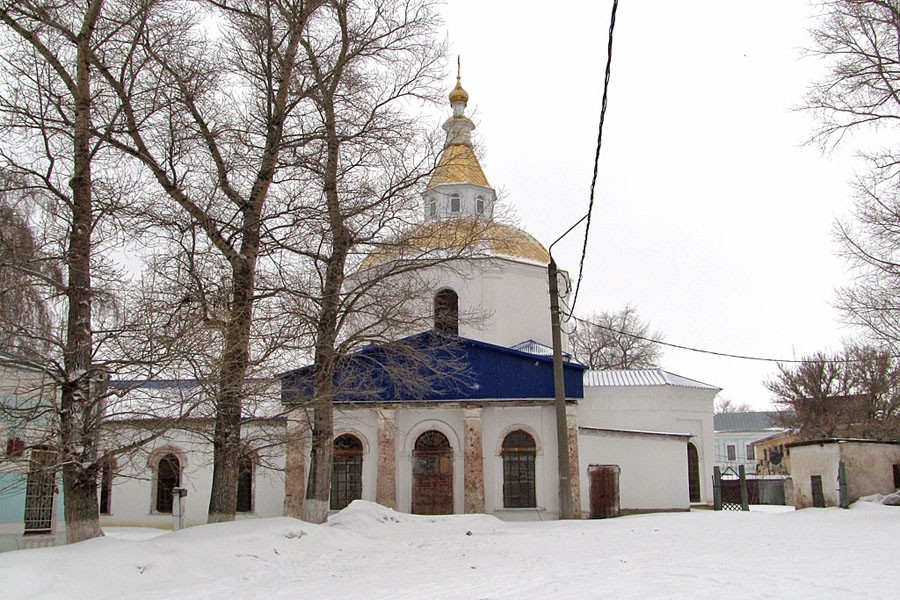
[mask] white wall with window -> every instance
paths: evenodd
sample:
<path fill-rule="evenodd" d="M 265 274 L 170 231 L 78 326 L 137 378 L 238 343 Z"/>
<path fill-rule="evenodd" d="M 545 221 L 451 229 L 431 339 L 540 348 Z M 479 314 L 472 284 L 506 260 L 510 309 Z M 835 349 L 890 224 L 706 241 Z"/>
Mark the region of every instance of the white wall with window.
<path fill-rule="evenodd" d="M 107 512 L 101 511 L 101 525 L 172 527 L 172 508 L 171 489 L 176 486 L 186 488 L 188 492 L 185 502 L 187 526 L 206 523 L 212 477 L 212 446 L 208 438 L 213 424 L 209 420 L 208 431 L 173 430 L 133 454 L 118 457 L 110 470 L 101 472 L 100 501 Z M 276 516 L 283 514 L 284 487 L 282 471 L 284 463 L 283 450 L 276 446 L 262 450 L 248 449 L 241 458 L 238 492 L 237 517 Z M 283 434 L 284 423 L 272 422 L 262 426 L 245 427 L 244 440 L 276 440 Z M 118 434 L 123 435 L 124 425 L 118 425 Z"/>

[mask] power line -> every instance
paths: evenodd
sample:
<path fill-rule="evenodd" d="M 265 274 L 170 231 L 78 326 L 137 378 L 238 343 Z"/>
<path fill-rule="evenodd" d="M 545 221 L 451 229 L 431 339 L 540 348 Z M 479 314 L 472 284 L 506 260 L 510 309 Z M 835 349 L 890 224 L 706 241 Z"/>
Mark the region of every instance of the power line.
<path fill-rule="evenodd" d="M 842 363 L 865 362 L 865 359 L 784 359 L 744 355 L 710 350 L 672 343 L 635 334 L 580 318 L 568 313 L 567 316 L 573 320 L 617 334 L 659 345 L 692 352 L 712 355 L 721 357 L 762 362 L 793 364 L 836 363 Z M 900 358 L 896 355 L 891 358 Z"/>
<path fill-rule="evenodd" d="M 611 67 L 613 43 L 613 35 L 615 26 L 618 1 L 614 0 L 612 8 L 609 29 L 607 55 L 602 101 L 593 172 L 590 190 L 589 205 L 587 213 L 583 247 L 579 267 L 579 271 L 571 309 L 575 308 L 584 272 L 584 266 L 589 236 L 598 170 L 604 122 L 608 101 L 608 93 L 611 71 Z"/>

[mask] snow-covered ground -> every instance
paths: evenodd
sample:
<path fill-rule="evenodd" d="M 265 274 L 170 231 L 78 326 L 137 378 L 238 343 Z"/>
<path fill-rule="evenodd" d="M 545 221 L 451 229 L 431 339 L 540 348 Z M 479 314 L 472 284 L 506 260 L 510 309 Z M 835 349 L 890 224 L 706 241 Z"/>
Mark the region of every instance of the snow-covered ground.
<path fill-rule="evenodd" d="M 702 511 L 622 517 L 608 520 L 528 523 L 508 523 L 483 515 L 426 517 L 403 514 L 358 500 L 321 527 L 289 518 L 261 519 L 198 527 L 154 537 L 157 532 L 113 531 L 107 537 L 64 547 L 0 553 L 0 596 L 6 598 L 177 599 L 302 598 L 450 598 L 473 599 L 516 598 L 894 598 L 900 589 L 900 508 L 860 501 L 849 510 L 811 509 L 794 512 L 763 510 L 746 513 Z"/>

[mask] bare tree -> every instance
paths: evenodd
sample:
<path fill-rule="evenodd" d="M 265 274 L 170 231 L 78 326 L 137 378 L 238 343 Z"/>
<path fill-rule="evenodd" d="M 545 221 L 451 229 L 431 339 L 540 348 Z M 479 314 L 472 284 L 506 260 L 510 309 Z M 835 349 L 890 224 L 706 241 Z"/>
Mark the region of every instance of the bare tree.
<path fill-rule="evenodd" d="M 92 169 L 98 151 L 93 134 L 99 97 L 93 86 L 90 58 L 109 21 L 103 19 L 104 0 L 92 0 L 72 6 L 24 0 L 0 3 L 0 21 L 5 26 L 3 63 L 7 83 L 2 102 L 5 133 L 35 153 L 4 147 L 5 166 L 17 178 L 43 190 L 68 231 L 64 241 L 66 280 L 57 290 L 65 298 L 65 334 L 61 368 L 52 373 L 60 385 L 58 449 L 62 466 L 68 541 L 77 541 L 101 535 L 97 502 L 97 465 L 96 442 L 97 405 L 92 383 L 100 377 L 94 365 L 92 258 L 92 238 L 99 214 L 94 197 L 95 181 Z"/>
<path fill-rule="evenodd" d="M 900 365 L 891 353 L 868 346 L 851 344 L 835 355 L 819 353 L 804 358 L 804 362 L 796 365 L 779 365 L 777 375 L 765 383 L 773 394 L 775 403 L 780 407 L 779 424 L 795 430 L 806 439 L 848 436 L 876 439 L 895 439 L 900 433 Z"/>
<path fill-rule="evenodd" d="M 575 357 L 592 369 L 636 369 L 657 367 L 662 354 L 660 347 L 654 342 L 663 340 L 662 332 L 652 331 L 649 323 L 641 320 L 635 307 L 629 304 L 619 311 L 595 313 L 585 320 L 578 319 L 575 331 L 570 335 L 570 344 Z"/>
<path fill-rule="evenodd" d="M 302 72 L 298 68 L 301 35 L 319 0 L 272 0 L 185 2 L 154 2 L 151 10 L 134 16 L 111 43 L 119 45 L 114 57 L 126 57 L 128 62 L 118 65 L 107 60 L 111 53 L 94 55 L 94 64 L 121 106 L 121 121 L 104 139 L 118 149 L 142 164 L 168 200 L 184 213 L 175 216 L 165 202 L 148 203 L 142 211 L 146 226 L 173 228 L 177 238 L 206 236 L 202 247 L 207 263 L 225 271 L 222 288 L 227 299 L 220 313 L 221 354 L 216 366 L 216 432 L 214 438 L 214 472 L 209 508 L 209 522 L 234 519 L 236 500 L 243 390 L 249 367 L 254 305 L 257 300 L 258 270 L 268 214 L 266 204 L 284 149 L 303 145 L 305 128 L 299 105 L 306 95 Z M 203 297 L 200 289 L 188 289 L 191 298 Z"/>
<path fill-rule="evenodd" d="M 312 333 L 314 380 L 310 473 L 302 510 L 303 519 L 321 523 L 327 517 L 333 445 L 334 375 L 343 356 L 365 339 L 375 339 L 390 328 L 386 323 L 401 316 L 402 310 L 391 316 L 391 309 L 403 306 L 410 296 L 396 292 L 400 279 L 388 283 L 390 276 L 415 268 L 407 255 L 393 255 L 390 264 L 361 270 L 361 252 L 374 250 L 373 244 L 408 226 L 418 211 L 417 187 L 435 164 L 435 153 L 426 132 L 409 110 L 419 102 L 434 100 L 443 47 L 435 42 L 438 20 L 429 0 L 336 0 L 324 3 L 307 35 L 301 41 L 310 72 L 311 99 L 315 108 L 315 138 L 296 157 L 295 168 L 311 175 L 309 191 L 300 199 L 303 222 L 299 222 L 292 242 L 284 244 L 290 253 L 302 259 L 309 283 L 296 298 L 296 305 Z M 349 324 L 356 323 L 356 332 L 351 336 Z M 357 275 L 348 281 L 347 274 L 356 271 Z"/>
<path fill-rule="evenodd" d="M 897 250 L 900 239 L 897 216 L 900 209 L 900 163 L 894 127 L 900 117 L 900 5 L 882 0 L 830 0 L 821 3 L 822 17 L 813 32 L 814 46 L 810 51 L 824 60 L 829 68 L 827 74 L 811 88 L 806 98 L 805 107 L 815 113 L 820 123 L 813 137 L 824 146 L 850 143 L 854 140 L 872 140 L 877 149 L 857 148 L 869 166 L 869 173 L 857 180 L 855 217 L 836 226 L 837 236 L 844 254 L 854 271 L 854 284 L 838 291 L 838 304 L 848 321 L 867 330 L 877 343 L 897 347 L 900 342 L 900 257 Z M 861 137 L 846 135 L 853 132 L 866 133 Z"/>
<path fill-rule="evenodd" d="M 744 403 L 737 404 L 731 399 L 718 394 L 714 403 L 714 411 L 716 414 L 729 413 L 743 413 L 748 412 L 752 409 L 748 404 Z"/>

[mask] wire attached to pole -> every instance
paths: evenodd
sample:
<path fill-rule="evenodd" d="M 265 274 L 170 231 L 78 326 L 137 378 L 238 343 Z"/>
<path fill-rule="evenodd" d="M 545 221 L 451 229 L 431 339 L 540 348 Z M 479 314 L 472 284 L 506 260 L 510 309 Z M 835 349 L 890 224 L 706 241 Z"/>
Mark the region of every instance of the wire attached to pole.
<path fill-rule="evenodd" d="M 571 308 L 573 312 L 577 303 L 578 295 L 584 272 L 584 267 L 591 222 L 591 218 L 594 202 L 596 182 L 598 177 L 600 152 L 602 144 L 602 137 L 608 101 L 608 94 L 611 71 L 613 40 L 618 0 L 614 0 L 612 6 L 608 40 L 607 55 L 600 119 L 596 147 L 593 174 L 591 183 L 589 205 L 586 217 L 586 224 L 582 254 L 579 266 L 579 271 Z"/>

